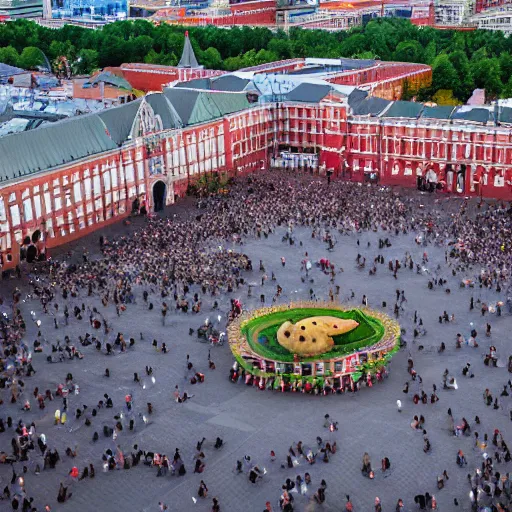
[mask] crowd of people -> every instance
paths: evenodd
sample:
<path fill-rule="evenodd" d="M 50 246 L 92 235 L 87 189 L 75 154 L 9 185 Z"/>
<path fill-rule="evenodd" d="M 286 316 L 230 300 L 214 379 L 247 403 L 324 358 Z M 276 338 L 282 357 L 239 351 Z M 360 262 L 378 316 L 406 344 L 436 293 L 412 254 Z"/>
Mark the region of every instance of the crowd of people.
<path fill-rule="evenodd" d="M 432 201 L 425 206 L 425 197 L 414 191 L 401 191 L 296 174 L 280 170 L 237 179 L 226 194 L 202 198 L 200 203 L 173 216 L 147 218 L 133 233 L 112 237 L 101 236 L 99 255 L 85 249 L 80 259 L 61 257 L 23 269 L 28 285 L 23 280 L 10 296 L 3 292 L 0 298 L 0 339 L 3 347 L 0 362 L 0 435 L 12 435 L 11 452 L 0 452 L 0 462 L 13 464 L 12 482 L 4 487 L 2 499 L 10 500 L 13 509 L 27 512 L 52 510 L 50 504 L 35 504 L 13 465 L 38 474 L 76 457 L 77 449 L 69 447 L 63 458 L 52 445 L 47 421 L 41 431 L 37 421 L 28 423 L 9 414 L 6 418 L 1 404 L 14 404 L 25 412 L 36 405 L 43 413 L 53 399 L 62 404 L 55 414 L 55 425 L 66 425 L 68 412 L 79 425 L 94 425 L 91 437 L 93 443 L 103 436 L 116 442 L 123 430 L 150 423 L 154 405 L 135 404 L 132 394 L 127 394 L 121 412 L 112 417 L 113 400 L 107 393 L 96 403 L 82 406 L 70 413 L 70 398 L 80 393 L 80 385 L 72 375 L 55 367 L 62 381 L 54 390 L 37 387 L 36 362 L 56 364 L 71 360 L 86 364 L 88 352 L 96 350 L 107 356 L 137 350 L 137 344 L 149 337 L 141 323 L 140 333 L 124 334 L 113 329 L 114 320 L 106 310 L 113 304 L 117 318 L 129 313 L 133 304 L 143 305 L 149 317 L 165 326 L 172 314 L 190 315 L 190 335 L 197 329 L 194 316 L 201 312 L 206 298 L 212 303 L 212 314 L 218 314 L 233 293 L 251 293 L 257 271 L 243 248 L 248 238 L 266 239 L 279 228 L 286 230 L 281 242 L 306 253 L 300 273 L 304 283 L 311 271 L 306 250 L 294 234 L 299 226 L 311 230 L 311 236 L 324 242 L 330 252 L 342 237 L 374 231 L 382 236 L 369 275 L 380 273 L 380 264 L 398 280 L 403 271 L 423 272 L 428 266 L 428 246 L 443 248 L 448 271 L 464 286 L 475 286 L 501 293 L 504 302 L 498 308 L 512 307 L 510 296 L 512 229 L 510 213 L 505 204 Z M 495 451 L 470 478 L 473 503 L 484 502 L 486 497 L 510 499 L 510 481 L 492 465 L 510 462 L 510 452 L 500 432 L 492 437 Z M 185 465 L 177 448 L 173 458 L 136 446 L 125 452 L 117 444 L 104 452 L 100 463 L 105 471 L 136 467 L 141 459 L 147 466 L 156 467 L 157 476 L 185 476 Z M 269 512 L 276 501 L 282 510 L 294 510 L 296 493 L 321 505 L 325 501 L 326 483 L 324 479 L 314 493 L 309 493 L 312 471 L 285 480 L 280 498 L 264 505 Z M 301 442 L 289 449 L 284 466 L 294 468 L 299 459 L 308 465 L 329 461 L 336 451 L 336 441 L 320 441 L 315 448 L 304 449 Z M 387 260 L 383 254 L 392 244 L 390 237 L 414 233 L 418 246 L 424 247 L 423 257 L 415 261 L 408 251 L 402 259 Z M 439 402 L 435 383 L 430 394 L 426 393 L 411 358 L 404 392 L 415 405 Z M 74 465 L 56 493 L 59 504 L 71 498 L 69 486 L 82 479 L 95 477 L 94 463 L 80 469 Z M 39 329 L 35 340 L 27 340 L 27 321 L 38 323 L 37 315 L 27 309 L 35 300 L 52 321 L 52 330 Z M 184 373 L 186 386 L 202 384 L 215 366 L 208 352 L 208 369 L 196 368 L 187 356 Z M 262 479 L 267 470 L 246 457 L 237 465 L 253 484 Z M 340 298 L 335 276 L 344 271 L 326 259 L 319 263 L 320 270 L 331 277 L 330 299 Z M 417 413 L 410 426 L 423 434 L 424 453 L 432 451 L 423 414 Z M 407 314 L 406 290 L 397 289 L 394 313 L 398 319 Z M 194 473 L 208 473 L 201 441 L 194 462 Z M 427 334 L 422 320 L 415 310 L 412 330 L 414 341 Z M 74 340 L 67 335 L 60 343 L 58 333 L 72 322 L 83 333 Z M 154 378 L 152 367 L 146 367 L 144 376 L 134 373 L 134 383 L 149 387 Z M 231 380 L 260 387 L 261 382 L 232 369 Z M 466 435 L 472 428 L 465 418 L 451 429 L 456 436 Z M 445 278 L 429 275 L 428 289 L 442 287 L 449 294 Z M 180 404 L 192 398 L 193 394 L 177 385 L 173 397 Z M 152 345 L 163 358 L 169 351 L 167 341 L 153 340 Z M 374 478 L 368 453 L 364 455 L 362 472 L 364 477 Z M 331 386 L 309 387 L 308 391 L 323 395 L 337 391 Z M 476 331 L 471 343 L 459 334 L 455 347 L 476 346 Z M 456 388 L 456 378 L 448 373 L 442 377 L 446 389 Z M 196 495 L 203 500 L 211 495 L 203 479 Z M 418 497 L 419 508 L 432 507 L 432 495 Z M 483 400 L 500 408 L 499 400 L 487 390 Z M 260 261 L 261 288 L 268 287 L 264 263 Z M 454 314 L 444 311 L 438 321 L 442 323 L 455 321 Z M 382 473 L 392 471 L 389 458 L 382 458 Z M 285 381 L 263 384 L 284 391 Z M 220 511 L 220 498 L 213 496 L 212 511 Z M 471 378 L 474 368 L 467 364 L 461 375 Z M 449 477 L 444 469 L 437 486 L 444 486 Z M 357 267 L 366 268 L 366 258 L 358 254 Z M 344 510 L 351 512 L 353 505 L 348 495 Z M 106 358 L 104 378 L 112 378 Z M 488 363 L 492 366 L 497 357 L 491 350 Z M 381 500 L 375 498 L 375 511 L 382 510 Z M 213 448 L 220 449 L 224 442 L 218 437 Z M 285 270 L 287 261 L 283 255 L 278 265 Z M 395 508 L 399 512 L 405 507 L 401 498 Z M 282 290 L 278 283 L 274 301 L 280 297 Z M 310 289 L 310 299 L 322 292 Z M 501 512 L 508 505 L 492 505 Z M 204 337 L 214 345 L 211 332 Z M 161 511 L 168 507 L 160 501 Z M 99 418 L 103 424 L 96 431 Z M 369 302 L 364 294 L 362 304 Z"/>

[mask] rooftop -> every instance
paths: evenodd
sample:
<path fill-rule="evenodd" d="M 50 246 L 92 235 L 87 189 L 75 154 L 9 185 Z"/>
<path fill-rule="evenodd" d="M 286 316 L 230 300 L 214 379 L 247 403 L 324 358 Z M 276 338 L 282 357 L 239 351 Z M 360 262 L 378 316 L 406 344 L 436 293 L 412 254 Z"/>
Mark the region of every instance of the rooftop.
<path fill-rule="evenodd" d="M 116 149 L 132 139 L 141 135 L 143 131 L 139 115 L 141 106 L 145 101 L 151 107 L 158 129 L 164 130 L 177 129 L 184 126 L 207 122 L 250 107 L 245 93 L 232 93 L 205 91 L 178 88 L 170 88 L 161 93 L 152 93 L 126 104 L 94 113 L 76 116 L 56 123 L 45 123 L 36 129 L 10 135 L 0 138 L 0 153 L 2 157 L 2 165 L 0 169 L 0 182 L 14 179 L 69 163 L 96 154 Z"/>

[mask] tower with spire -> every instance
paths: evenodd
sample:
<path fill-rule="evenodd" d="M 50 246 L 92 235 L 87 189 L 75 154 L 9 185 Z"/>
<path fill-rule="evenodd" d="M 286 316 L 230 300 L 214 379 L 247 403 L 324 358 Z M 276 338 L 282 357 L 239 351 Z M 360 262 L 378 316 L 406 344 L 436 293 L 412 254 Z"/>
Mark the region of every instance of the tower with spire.
<path fill-rule="evenodd" d="M 187 30 L 185 33 L 185 42 L 181 58 L 178 65 L 178 68 L 192 69 L 200 67 L 197 60 L 192 46 L 189 37 L 189 33 Z"/>

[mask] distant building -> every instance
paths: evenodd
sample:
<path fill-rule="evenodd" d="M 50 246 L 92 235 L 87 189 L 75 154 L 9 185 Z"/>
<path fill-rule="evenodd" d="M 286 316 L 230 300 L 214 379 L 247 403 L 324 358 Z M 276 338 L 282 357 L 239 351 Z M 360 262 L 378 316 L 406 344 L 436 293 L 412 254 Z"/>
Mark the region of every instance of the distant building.
<path fill-rule="evenodd" d="M 435 21 L 436 25 L 445 26 L 456 26 L 460 25 L 467 20 L 468 17 L 471 13 L 471 5 L 469 0 L 436 0 L 435 5 Z"/>
<path fill-rule="evenodd" d="M 122 64 L 119 69 L 123 76 L 131 85 L 135 89 L 147 92 L 152 91 L 162 91 L 164 86 L 180 81 L 184 81 L 223 74 L 225 72 L 214 70 L 206 70 L 203 66 L 199 65 L 194 53 L 187 30 L 185 33 L 185 42 L 183 52 L 180 60 L 178 66 L 168 66 L 139 63 L 132 63 Z"/>
<path fill-rule="evenodd" d="M 13 19 L 22 18 L 40 18 L 43 14 L 43 0 L 0 0 L 0 13 L 5 14 Z"/>
<path fill-rule="evenodd" d="M 51 13 L 53 18 L 64 18 L 85 17 L 99 20 L 106 17 L 110 17 L 113 22 L 116 19 L 127 17 L 128 8 L 128 4 L 127 0 L 47 0 L 51 2 Z"/>

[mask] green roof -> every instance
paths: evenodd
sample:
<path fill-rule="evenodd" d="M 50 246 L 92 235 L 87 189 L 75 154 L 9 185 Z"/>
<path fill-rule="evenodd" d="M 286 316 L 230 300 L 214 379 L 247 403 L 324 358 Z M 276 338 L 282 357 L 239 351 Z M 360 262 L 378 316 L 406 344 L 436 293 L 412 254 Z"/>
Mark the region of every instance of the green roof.
<path fill-rule="evenodd" d="M 128 138 L 131 133 L 132 127 L 142 100 L 138 99 L 120 106 L 106 109 L 97 114 L 105 124 L 110 136 L 118 145 L 122 145 Z"/>
<path fill-rule="evenodd" d="M 200 91 L 174 87 L 164 89 L 164 94 L 174 107 L 183 122 L 184 126 L 207 122 L 248 108 L 252 105 L 248 101 L 246 93 L 230 93 L 222 92 Z"/>
<path fill-rule="evenodd" d="M 108 71 L 103 71 L 92 77 L 88 81 L 83 84 L 82 88 L 89 88 L 101 82 L 103 82 L 107 84 L 121 89 L 125 89 L 131 91 L 132 87 L 130 83 L 122 77 L 116 75 Z"/>
<path fill-rule="evenodd" d="M 28 131 L 10 135 L 0 138 L 0 153 L 1 157 L 0 174 L 0 181 L 10 180 L 29 174 L 49 169 L 95 154 L 116 149 L 117 145 L 108 134 L 106 126 L 98 115 L 88 115 L 86 116 L 78 116 L 61 122 L 45 124 L 43 127 Z"/>
<path fill-rule="evenodd" d="M 422 103 L 419 103 L 407 101 L 395 101 L 382 115 L 382 117 L 387 118 L 418 118 L 424 106 Z"/>
<path fill-rule="evenodd" d="M 421 115 L 422 118 L 435 119 L 440 119 L 438 120 L 444 119 L 449 120 L 455 108 L 454 106 L 426 106 L 423 111 Z"/>

